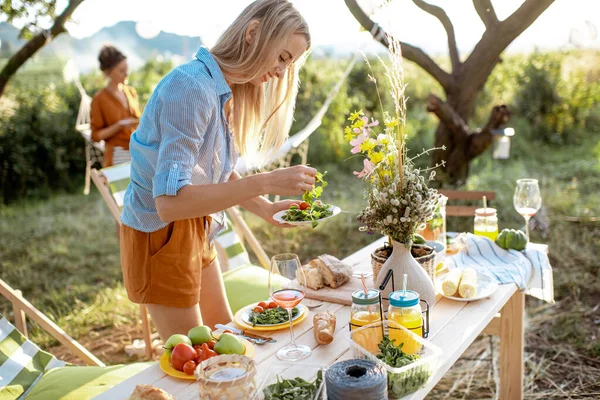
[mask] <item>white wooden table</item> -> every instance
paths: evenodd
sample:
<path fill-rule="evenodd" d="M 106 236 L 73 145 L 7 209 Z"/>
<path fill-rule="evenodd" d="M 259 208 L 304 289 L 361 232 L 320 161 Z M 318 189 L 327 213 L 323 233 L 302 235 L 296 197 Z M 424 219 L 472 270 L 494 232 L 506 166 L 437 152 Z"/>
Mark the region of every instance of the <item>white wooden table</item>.
<path fill-rule="evenodd" d="M 524 319 L 524 293 L 518 290 L 515 284 L 503 285 L 488 299 L 468 303 L 449 300 L 440 296 L 430 315 L 430 333 L 428 339 L 442 349 L 443 353 L 439 368 L 428 385 L 408 398 L 413 399 L 423 399 L 481 332 L 500 335 L 500 400 L 522 400 L 523 373 Z M 307 345 L 313 349 L 313 353 L 305 362 L 330 365 L 339 360 L 350 358 L 349 345 L 344 335 L 348 330 L 350 307 L 338 304 L 326 303 L 310 313 L 309 317 L 294 327 L 297 343 Z M 163 389 L 179 399 L 198 399 L 197 384 L 193 381 L 184 381 L 165 375 L 157 363 L 95 398 L 107 400 L 127 399 L 137 384 L 149 384 Z M 313 337 L 312 316 L 315 312 L 329 310 L 335 313 L 337 320 L 335 340 L 330 344 L 323 346 L 317 344 Z M 258 371 L 266 370 L 268 366 L 278 361 L 276 355 L 277 350 L 289 343 L 289 330 L 281 330 L 272 334 L 278 343 L 256 346 L 255 360 L 259 366 Z M 371 269 L 370 255 L 374 249 L 382 245 L 384 239 L 380 239 L 343 260 L 359 271 Z"/>

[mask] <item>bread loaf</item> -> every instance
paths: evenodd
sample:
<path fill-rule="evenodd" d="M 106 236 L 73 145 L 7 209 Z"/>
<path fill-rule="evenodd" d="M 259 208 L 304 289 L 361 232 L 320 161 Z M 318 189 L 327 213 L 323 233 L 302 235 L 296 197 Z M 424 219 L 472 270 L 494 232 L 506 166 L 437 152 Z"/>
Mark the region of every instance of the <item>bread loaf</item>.
<path fill-rule="evenodd" d="M 337 288 L 349 281 L 352 275 L 352 268 L 331 255 L 325 254 L 318 257 L 318 259 L 311 261 L 310 265 L 317 267 L 322 274 L 324 283 L 332 288 Z"/>
<path fill-rule="evenodd" d="M 175 398 L 168 393 L 161 389 L 150 385 L 144 384 L 140 384 L 136 386 L 134 391 L 129 398 L 129 400 L 175 400 Z"/>
<path fill-rule="evenodd" d="M 296 278 L 299 283 L 304 286 L 314 290 L 318 290 L 324 287 L 323 278 L 319 270 L 311 265 L 303 266 L 296 271 Z"/>
<path fill-rule="evenodd" d="M 318 344 L 328 344 L 332 342 L 334 337 L 336 322 L 336 316 L 329 311 L 327 311 L 316 313 L 313 319 L 314 337 Z"/>

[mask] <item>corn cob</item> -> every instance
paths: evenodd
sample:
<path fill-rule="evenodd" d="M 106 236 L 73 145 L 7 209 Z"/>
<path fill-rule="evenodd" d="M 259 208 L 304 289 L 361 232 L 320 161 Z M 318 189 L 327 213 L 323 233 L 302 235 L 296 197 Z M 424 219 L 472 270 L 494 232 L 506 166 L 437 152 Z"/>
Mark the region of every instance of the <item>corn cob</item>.
<path fill-rule="evenodd" d="M 466 268 L 462 270 L 462 275 L 459 287 L 459 293 L 461 297 L 466 298 L 471 298 L 475 297 L 476 293 L 477 283 L 477 272 L 472 268 Z"/>
<path fill-rule="evenodd" d="M 442 290 L 444 295 L 449 296 L 454 296 L 459 288 L 459 284 L 461 279 L 461 269 L 454 268 L 449 271 L 444 279 L 442 283 Z"/>

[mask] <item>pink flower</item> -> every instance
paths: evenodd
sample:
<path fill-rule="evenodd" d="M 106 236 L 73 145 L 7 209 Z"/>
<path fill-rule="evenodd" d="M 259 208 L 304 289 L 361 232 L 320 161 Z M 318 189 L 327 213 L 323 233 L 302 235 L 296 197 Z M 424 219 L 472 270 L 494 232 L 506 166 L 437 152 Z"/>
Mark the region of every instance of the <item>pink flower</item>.
<path fill-rule="evenodd" d="M 364 159 L 364 168 L 360 173 L 355 171 L 352 173 L 360 179 L 364 178 L 366 176 L 372 172 L 374 170 L 375 166 L 370 160 L 366 159 Z"/>
<path fill-rule="evenodd" d="M 366 117 L 362 117 L 362 121 L 364 122 L 363 128 L 363 132 L 368 134 L 369 133 L 371 132 L 371 127 L 374 127 L 379 125 L 379 121 L 372 118 L 371 119 L 372 122 L 370 123 L 368 122 L 368 118 Z"/>
<path fill-rule="evenodd" d="M 368 133 L 363 133 L 359 135 L 356 138 L 351 141 L 350 142 L 350 146 L 354 146 L 351 150 L 351 154 L 356 154 L 360 152 L 360 145 L 365 142 L 368 138 Z"/>

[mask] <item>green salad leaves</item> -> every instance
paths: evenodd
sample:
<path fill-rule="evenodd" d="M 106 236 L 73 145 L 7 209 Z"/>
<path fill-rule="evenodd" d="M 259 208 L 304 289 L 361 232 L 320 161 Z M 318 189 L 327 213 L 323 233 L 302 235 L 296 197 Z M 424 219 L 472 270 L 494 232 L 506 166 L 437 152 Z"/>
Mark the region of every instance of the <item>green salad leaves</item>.
<path fill-rule="evenodd" d="M 317 199 L 322 196 L 323 188 L 327 187 L 327 183 L 323 178 L 327 172 L 323 173 L 317 172 L 312 190 L 305 192 L 302 197 L 303 202 L 298 205 L 293 203 L 282 217 L 283 220 L 293 222 L 308 221 L 312 221 L 312 227 L 315 228 L 318 224 L 318 220 L 331 216 L 333 213 L 329 204 L 325 204 Z"/>
<path fill-rule="evenodd" d="M 270 325 L 284 323 L 289 321 L 288 312 L 284 309 L 279 307 L 277 308 L 272 308 L 266 309 L 261 312 L 257 312 L 253 311 L 250 313 L 249 320 L 253 326 L 260 325 Z M 295 307 L 292 311 L 292 318 L 299 314 L 299 309 Z"/>
<path fill-rule="evenodd" d="M 299 377 L 285 380 L 277 376 L 277 382 L 268 386 L 263 390 L 264 398 L 266 400 L 313 400 L 317 394 L 323 378 L 321 369 L 320 369 L 314 382 L 309 382 Z"/>

